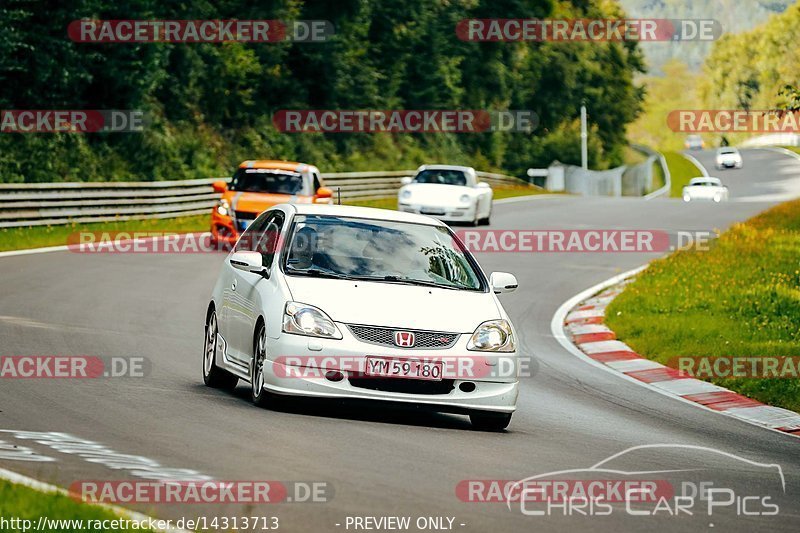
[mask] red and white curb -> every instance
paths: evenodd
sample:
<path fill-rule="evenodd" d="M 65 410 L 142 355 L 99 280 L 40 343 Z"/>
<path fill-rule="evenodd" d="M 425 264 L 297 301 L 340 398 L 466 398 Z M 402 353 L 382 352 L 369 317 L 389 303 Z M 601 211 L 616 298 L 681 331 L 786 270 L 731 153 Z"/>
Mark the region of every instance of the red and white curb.
<path fill-rule="evenodd" d="M 573 354 L 599 367 L 670 397 L 768 429 L 800 437 L 800 414 L 786 409 L 766 405 L 714 384 L 693 378 L 687 374 L 642 357 L 626 344 L 616 339 L 615 333 L 604 325 L 605 309 L 633 278 L 646 267 L 642 267 L 615 277 L 585 291 L 564 303 L 555 314 L 551 323 L 551 330 L 558 341 Z"/>

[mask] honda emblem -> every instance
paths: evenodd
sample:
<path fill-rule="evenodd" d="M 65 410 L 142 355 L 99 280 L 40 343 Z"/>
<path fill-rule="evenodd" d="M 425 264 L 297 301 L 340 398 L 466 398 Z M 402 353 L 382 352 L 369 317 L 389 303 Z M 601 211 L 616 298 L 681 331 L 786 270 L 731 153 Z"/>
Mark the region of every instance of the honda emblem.
<path fill-rule="evenodd" d="M 413 332 L 403 331 L 395 331 L 394 334 L 394 342 L 396 346 L 409 348 L 414 346 L 415 342 L 415 335 Z"/>

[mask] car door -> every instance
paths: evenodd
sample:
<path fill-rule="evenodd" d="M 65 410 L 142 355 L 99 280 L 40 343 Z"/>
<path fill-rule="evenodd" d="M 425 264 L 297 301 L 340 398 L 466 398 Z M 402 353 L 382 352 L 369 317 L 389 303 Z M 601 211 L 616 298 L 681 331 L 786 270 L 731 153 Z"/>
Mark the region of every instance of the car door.
<path fill-rule="evenodd" d="M 263 284 L 272 285 L 269 280 L 270 275 L 263 275 L 234 269 L 229 323 L 232 331 L 232 356 L 241 364 L 248 364 L 252 355 L 256 321 L 262 312 L 262 299 L 259 295 L 259 286 Z M 282 210 L 272 210 L 261 215 L 248 230 L 237 245 L 237 251 L 257 251 L 261 253 L 263 266 L 271 273 L 275 256 L 286 216 Z M 244 237 L 249 233 L 248 239 Z"/>

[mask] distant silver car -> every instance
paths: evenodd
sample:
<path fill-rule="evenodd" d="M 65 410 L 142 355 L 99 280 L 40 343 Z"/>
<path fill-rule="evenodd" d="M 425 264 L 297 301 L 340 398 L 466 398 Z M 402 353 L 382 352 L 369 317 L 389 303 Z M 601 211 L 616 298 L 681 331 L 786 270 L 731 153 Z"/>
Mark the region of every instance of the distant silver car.
<path fill-rule="evenodd" d="M 718 170 L 729 168 L 742 168 L 743 163 L 741 154 L 738 149 L 731 147 L 722 147 L 717 149 L 715 165 Z"/>
<path fill-rule="evenodd" d="M 712 177 L 699 177 L 691 179 L 688 185 L 683 188 L 683 199 L 685 202 L 698 201 L 712 201 L 716 203 L 727 201 L 729 196 L 728 189 L 718 178 Z"/>
<path fill-rule="evenodd" d="M 684 144 L 687 150 L 701 150 L 704 148 L 705 144 L 701 136 L 693 134 L 688 136 L 687 137 Z"/>

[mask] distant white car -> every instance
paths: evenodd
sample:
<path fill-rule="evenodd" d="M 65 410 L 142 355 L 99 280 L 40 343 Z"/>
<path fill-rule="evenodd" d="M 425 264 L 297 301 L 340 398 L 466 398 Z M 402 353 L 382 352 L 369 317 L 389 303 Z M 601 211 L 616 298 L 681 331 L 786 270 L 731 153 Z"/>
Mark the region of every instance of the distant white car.
<path fill-rule="evenodd" d="M 683 188 L 683 199 L 685 202 L 698 201 L 712 201 L 717 203 L 728 200 L 728 188 L 722 184 L 720 179 L 712 177 L 699 177 L 691 179 L 688 185 Z"/>
<path fill-rule="evenodd" d="M 727 168 L 742 168 L 742 164 L 743 164 L 741 155 L 737 148 L 730 147 L 722 147 L 717 150 L 715 165 L 718 170 L 721 170 Z"/>
<path fill-rule="evenodd" d="M 398 211 L 428 215 L 447 222 L 466 222 L 474 225 L 489 224 L 491 215 L 493 193 L 491 188 L 487 183 L 478 181 L 475 170 L 469 167 L 442 165 L 424 165 L 419 168 L 414 178 L 404 178 L 398 194 Z"/>

